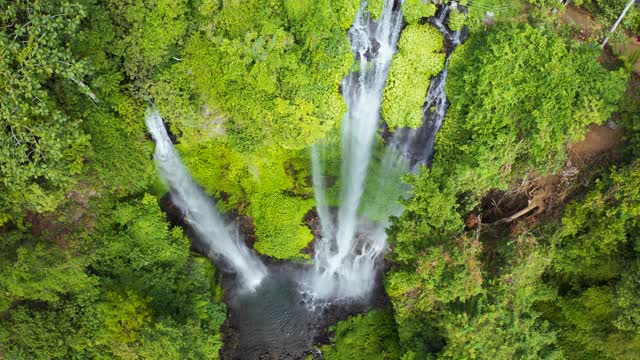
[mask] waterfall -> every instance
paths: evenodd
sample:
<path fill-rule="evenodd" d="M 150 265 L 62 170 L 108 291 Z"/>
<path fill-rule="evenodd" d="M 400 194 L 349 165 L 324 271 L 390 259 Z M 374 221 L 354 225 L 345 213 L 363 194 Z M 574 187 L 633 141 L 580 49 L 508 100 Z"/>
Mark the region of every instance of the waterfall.
<path fill-rule="evenodd" d="M 449 59 L 447 56 L 443 71 L 432 79 L 423 108 L 423 125 L 418 128 L 401 127 L 396 130 L 392 138 L 390 145 L 402 154 L 410 162 L 411 170 L 413 173 L 421 166 L 429 166 L 431 160 L 435 143 L 435 136 L 441 127 L 449 106 L 449 102 L 445 93 L 446 81 L 448 70 Z"/>
<path fill-rule="evenodd" d="M 335 222 L 326 208 L 325 188 L 321 178 L 322 171 L 316 148 L 312 153 L 314 187 L 323 234 L 315 249 L 315 266 L 311 281 L 311 290 L 316 298 L 345 298 L 363 296 L 371 289 L 374 283 L 376 262 L 386 247 L 386 236 L 383 229 L 358 218 L 358 214 L 379 121 L 381 101 L 390 63 L 396 47 L 402 25 L 402 15 L 399 9 L 394 9 L 394 0 L 385 0 L 381 17 L 375 22 L 366 11 L 366 1 L 362 2 L 348 35 L 358 68 L 345 77 L 342 84 L 342 91 L 348 109 L 341 126 L 342 165 L 340 175 L 340 204 Z"/>
<path fill-rule="evenodd" d="M 389 144 L 402 154 L 410 163 L 411 171 L 415 172 L 421 166 L 429 166 L 433 155 L 436 134 L 440 130 L 450 104 L 445 93 L 450 57 L 454 49 L 463 42 L 467 34 L 463 30 L 452 31 L 445 25 L 450 9 L 449 5 L 444 5 L 439 11 L 438 15 L 429 19 L 430 23 L 440 31 L 448 44 L 447 54 L 443 70 L 431 80 L 423 108 L 423 125 L 419 128 L 404 127 L 396 130 Z"/>
<path fill-rule="evenodd" d="M 182 162 L 169 137 L 159 113 L 154 108 L 148 108 L 145 118 L 145 123 L 155 142 L 155 152 L 154 157 L 159 174 L 162 180 L 169 189 L 174 202 L 184 214 L 187 221 L 200 239 L 206 243 L 210 250 L 209 257 L 221 259 L 233 272 L 237 273 L 243 286 L 253 290 L 267 274 L 267 269 L 262 263 L 243 242 L 236 228 L 226 225 L 209 196 L 194 182 L 187 169 Z"/>

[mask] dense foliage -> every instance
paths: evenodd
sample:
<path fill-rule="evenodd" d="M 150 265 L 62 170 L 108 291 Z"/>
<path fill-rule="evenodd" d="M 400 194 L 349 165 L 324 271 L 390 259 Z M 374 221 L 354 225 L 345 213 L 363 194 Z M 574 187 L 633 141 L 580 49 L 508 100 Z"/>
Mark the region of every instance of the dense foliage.
<path fill-rule="evenodd" d="M 235 148 L 242 151 L 251 151 L 262 145 L 276 145 L 286 148 L 300 149 L 308 146 L 325 133 L 344 114 L 345 104 L 336 90 L 351 64 L 352 57 L 347 39 L 344 34 L 355 14 L 357 7 L 346 1 L 340 2 L 326 1 L 288 1 L 265 4 L 259 1 L 227 1 L 219 10 L 205 12 L 204 6 L 213 6 L 203 3 L 199 10 L 204 13 L 201 28 L 189 37 L 182 55 L 183 60 L 170 69 L 174 89 L 180 89 L 182 84 L 191 84 L 189 91 L 197 94 L 208 108 L 216 110 L 225 122 L 225 128 Z M 173 119 L 171 98 L 167 99 L 156 91 L 164 102 L 157 102 L 169 119 Z M 191 127 L 195 124 L 185 123 L 176 116 L 179 125 Z"/>
<path fill-rule="evenodd" d="M 442 131 L 438 136 L 438 161 L 449 164 L 449 172 L 461 174 L 463 182 L 472 182 L 479 193 L 490 187 L 504 187 L 511 178 L 524 168 L 533 167 L 544 172 L 557 171 L 565 161 L 567 145 L 582 139 L 587 125 L 591 123 L 601 124 L 615 111 L 624 91 L 626 76 L 623 71 L 609 72 L 596 61 L 597 51 L 596 47 L 568 42 L 545 29 L 518 24 L 498 26 L 491 32 L 472 38 L 455 53 L 451 62 L 451 76 L 447 85 L 447 93 L 452 103 Z"/>
<path fill-rule="evenodd" d="M 640 179 L 640 163 L 636 161 L 623 169 L 615 169 L 609 174 L 595 183 L 594 189 L 568 207 L 561 224 L 550 240 L 550 254 L 555 260 L 552 264 L 552 280 L 563 291 L 559 302 L 546 304 L 546 315 L 557 323 L 560 329 L 559 344 L 565 353 L 574 352 L 576 358 L 633 359 L 640 348 L 640 319 L 638 311 L 638 297 L 640 289 L 640 265 L 637 258 L 640 252 L 638 215 L 640 211 L 640 194 L 637 189 Z"/>
<path fill-rule="evenodd" d="M 504 188 L 533 169 L 543 173 L 557 170 L 565 164 L 568 145 L 580 139 L 587 124 L 606 120 L 616 108 L 624 91 L 625 74 L 606 71 L 598 62 L 593 47 L 571 43 L 544 29 L 518 24 L 514 25 L 497 25 L 488 33 L 475 35 L 453 55 L 447 92 L 452 103 L 445 124 L 437 139 L 436 155 L 431 169 L 421 171 L 412 181 L 413 197 L 405 203 L 406 210 L 390 231 L 396 268 L 387 275 L 386 287 L 394 304 L 405 358 L 421 359 L 436 353 L 445 358 L 556 358 L 569 355 L 569 345 L 564 346 L 564 332 L 551 325 L 550 313 L 540 310 L 542 304 L 554 304 L 562 286 L 544 276 L 567 260 L 568 253 L 557 255 L 549 245 L 552 241 L 547 235 L 540 238 L 526 232 L 507 241 L 504 235 L 465 230 L 464 216 L 478 205 L 479 198 L 493 188 Z M 565 269 L 583 269 L 586 248 L 573 241 L 566 241 L 576 248 L 576 262 Z M 491 251 L 498 253 L 502 260 L 499 270 L 486 262 Z M 610 248 L 600 235 L 594 243 Z M 502 242 L 491 249 L 485 248 L 496 241 Z M 562 231 L 574 231 L 567 223 Z M 536 246 L 538 241 L 544 241 L 546 246 Z M 624 351 L 633 351 L 630 344 Z"/>
<path fill-rule="evenodd" d="M 322 351 L 325 359 L 330 360 L 371 359 L 376 359 L 387 360 L 398 359 L 400 355 L 400 351 L 397 332 L 392 313 L 388 308 L 381 310 L 373 310 L 364 315 L 357 315 L 339 323 L 336 327 L 332 345 L 323 347 Z"/>
<path fill-rule="evenodd" d="M 85 14 L 82 6 L 59 1 L 38 1 L 33 4 L 26 2 L 0 3 L 0 24 L 4 30 L 0 34 L 0 118 L 3 123 L 0 150 L 0 225 L 9 220 L 17 219 L 23 210 L 42 211 L 53 211 L 60 203 L 65 192 L 82 166 L 82 156 L 87 146 L 88 137 L 81 129 L 79 119 L 65 111 L 60 91 L 79 91 L 73 81 L 81 83 L 88 72 L 86 63 L 72 56 L 70 45 L 77 37 L 78 27 Z"/>
<path fill-rule="evenodd" d="M 168 221 L 159 204 L 166 191 L 158 181 L 151 156 L 153 146 L 143 125 L 144 110 L 152 101 L 167 120 L 177 148 L 196 181 L 218 201 L 218 207 L 243 225 L 258 252 L 274 258 L 306 262 L 313 234 L 304 222 L 314 205 L 308 146 L 325 143 L 329 204 L 338 206 L 340 147 L 336 140 L 345 107 L 339 84 L 354 62 L 346 34 L 361 3 L 353 0 L 140 0 L 0 0 L 0 241 L 0 359 L 216 359 L 222 344 L 220 328 L 225 318 L 220 275 L 209 260 L 190 252 L 189 238 Z M 391 249 L 384 281 L 392 306 L 353 316 L 332 328 L 330 344 L 320 345 L 326 359 L 635 359 L 640 351 L 640 242 L 640 187 L 639 138 L 640 81 L 635 74 L 622 99 L 631 66 L 599 65 L 600 47 L 566 38 L 544 19 L 559 2 L 551 0 L 482 0 L 451 12 L 447 24 L 452 30 L 468 26 L 472 36 L 451 57 L 447 90 L 451 106 L 437 141 L 433 167 L 405 177 L 411 188 L 397 182 L 404 167 L 384 163 L 385 138 L 378 136 L 359 214 L 375 221 L 386 221 L 403 197 L 405 209 L 388 230 Z M 444 68 L 443 37 L 424 19 L 435 14 L 439 1 L 404 0 L 405 23 L 383 96 L 382 115 L 390 129 L 421 126 L 424 100 L 430 79 Z M 613 118 L 625 131 L 625 146 L 614 167 L 605 162 L 592 169 L 577 169 L 590 176 L 563 178 L 571 190 L 552 212 L 501 226 L 483 223 L 482 214 L 498 188 L 514 194 L 529 174 L 564 174 L 576 166 L 567 162 L 569 148 L 584 137 L 588 125 Z M 584 0 L 580 3 L 607 29 L 627 1 Z M 634 7 L 621 27 L 630 34 L 640 29 L 638 7 Z M 365 8 L 377 19 L 385 1 L 370 0 Z M 491 21 L 483 22 L 487 9 L 497 12 Z"/>
<path fill-rule="evenodd" d="M 443 51 L 443 38 L 437 29 L 429 25 L 409 25 L 403 30 L 398 45 L 398 51 L 394 56 L 389 73 L 388 80 L 385 90 L 382 108 L 382 115 L 388 125 L 392 128 L 408 126 L 413 127 L 419 127 L 422 123 L 422 106 L 425 100 L 429 84 L 429 80 L 443 69 L 445 55 Z"/>
<path fill-rule="evenodd" d="M 28 232 L 16 230 L 6 232 L 2 244 L 0 291 L 3 295 L 0 305 L 0 347 L 8 358 L 23 359 L 44 359 L 74 357 L 89 358 L 111 357 L 120 358 L 137 358 L 137 354 L 146 358 L 215 358 L 221 343 L 218 329 L 225 317 L 224 305 L 215 300 L 212 286 L 214 271 L 209 261 L 190 257 L 188 241 L 180 229 L 169 227 L 155 197 L 147 195 L 129 202 L 95 202 L 90 193 L 73 193 L 77 201 L 66 208 L 67 217 L 59 219 L 52 216 L 36 218 Z"/>

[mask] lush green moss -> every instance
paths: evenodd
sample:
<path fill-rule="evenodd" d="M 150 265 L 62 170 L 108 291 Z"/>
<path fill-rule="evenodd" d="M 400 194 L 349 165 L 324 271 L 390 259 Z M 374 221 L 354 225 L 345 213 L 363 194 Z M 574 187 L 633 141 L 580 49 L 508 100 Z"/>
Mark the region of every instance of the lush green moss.
<path fill-rule="evenodd" d="M 301 254 L 300 250 L 304 248 L 313 240 L 313 236 L 303 222 L 304 215 L 311 209 L 312 201 L 275 192 L 267 193 L 261 192 L 250 198 L 250 213 L 256 224 L 256 234 L 258 238 L 255 248 L 261 253 L 279 258 L 296 258 L 309 257 L 305 254 Z"/>
<path fill-rule="evenodd" d="M 440 72 L 444 66 L 443 39 L 438 30 L 429 25 L 409 25 L 403 30 L 398 46 L 398 50 L 393 59 L 389 73 L 382 106 L 382 115 L 387 124 L 392 128 L 407 126 L 418 127 L 422 124 L 422 106 L 425 100 L 431 77 Z"/>

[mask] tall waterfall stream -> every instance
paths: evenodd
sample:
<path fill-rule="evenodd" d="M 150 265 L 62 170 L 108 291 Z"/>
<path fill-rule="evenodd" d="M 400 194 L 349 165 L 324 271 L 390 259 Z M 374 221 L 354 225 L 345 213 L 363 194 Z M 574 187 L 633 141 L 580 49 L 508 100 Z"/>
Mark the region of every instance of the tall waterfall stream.
<path fill-rule="evenodd" d="M 310 354 L 315 359 L 323 358 L 314 344 L 328 341 L 328 326 L 353 314 L 388 303 L 381 281 L 381 265 L 387 249 L 385 229 L 389 221 L 368 219 L 360 214 L 376 136 L 380 131 L 380 106 L 388 71 L 404 23 L 399 4 L 393 0 L 385 0 L 382 14 L 376 22 L 366 11 L 366 0 L 362 4 L 348 33 L 358 70 L 350 73 L 343 81 L 342 90 L 348 110 L 342 122 L 341 135 L 342 165 L 338 208 L 329 208 L 326 191 L 323 144 L 318 144 L 311 150 L 316 207 L 321 226 L 321 237 L 316 239 L 313 265 L 279 262 L 260 256 L 246 246 L 237 229 L 219 214 L 212 199 L 194 182 L 173 146 L 159 113 L 152 107 L 147 112 L 145 122 L 156 144 L 155 159 L 160 177 L 168 188 L 172 201 L 183 214 L 183 222 L 205 246 L 203 252 L 225 272 L 223 283 L 228 312 L 222 358 L 236 359 L 257 358 L 299 359 Z M 414 171 L 420 166 L 430 164 L 436 135 L 441 126 L 448 107 L 445 89 L 450 53 L 464 40 L 462 32 L 452 32 L 444 25 L 450 8 L 443 6 L 429 22 L 444 35 L 448 50 L 443 71 L 431 80 L 423 110 L 423 126 L 417 129 L 401 128 L 393 134 L 377 169 L 380 178 L 388 180 L 386 175 L 401 169 L 399 174 Z M 402 208 L 397 204 L 380 204 L 385 217 L 401 214 Z"/>

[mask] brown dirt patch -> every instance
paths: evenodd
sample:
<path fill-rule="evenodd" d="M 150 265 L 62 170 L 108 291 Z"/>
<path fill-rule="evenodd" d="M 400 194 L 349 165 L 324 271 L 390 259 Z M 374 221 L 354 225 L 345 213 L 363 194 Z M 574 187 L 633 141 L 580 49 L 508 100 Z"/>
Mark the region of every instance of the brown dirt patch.
<path fill-rule="evenodd" d="M 623 137 L 622 131 L 619 127 L 613 128 L 606 125 L 602 126 L 591 124 L 584 140 L 575 144 L 570 148 L 569 155 L 569 160 L 574 167 L 581 167 L 596 160 L 603 155 L 609 153 L 616 148 L 622 143 Z"/>
<path fill-rule="evenodd" d="M 544 201 L 544 206 L 539 210 L 546 210 L 546 215 L 554 216 L 559 215 L 556 210 L 561 209 L 564 205 L 576 192 L 580 187 L 588 185 L 598 173 L 598 169 L 608 167 L 611 163 L 620 159 L 621 155 L 618 151 L 623 141 L 623 133 L 621 128 L 613 128 L 606 125 L 591 124 L 588 129 L 585 139 L 572 145 L 569 149 L 569 158 L 565 166 L 559 173 L 546 176 L 533 181 L 531 193 L 540 200 Z"/>
<path fill-rule="evenodd" d="M 602 29 L 602 25 L 597 22 L 591 15 L 589 12 L 572 4 L 571 4 L 566 7 L 566 9 L 561 18 L 561 21 L 567 24 L 571 24 L 580 27 L 582 36 L 583 34 L 586 39 Z"/>
<path fill-rule="evenodd" d="M 471 214 L 467 220 L 467 225 L 472 227 L 476 225 L 482 226 L 490 224 L 497 225 L 504 225 L 510 227 L 512 233 L 517 233 L 521 225 L 515 220 L 524 219 L 528 223 L 537 223 L 541 216 L 553 216 L 558 215 L 557 210 L 562 208 L 564 204 L 579 187 L 588 184 L 596 173 L 596 169 L 606 167 L 621 156 L 617 151 L 623 140 L 623 135 L 620 128 L 613 128 L 591 124 L 584 140 L 573 145 L 569 150 L 569 158 L 565 166 L 559 173 L 543 176 L 536 172 L 531 172 L 518 184 L 514 186 L 508 191 L 493 190 L 483 198 L 479 215 Z"/>

